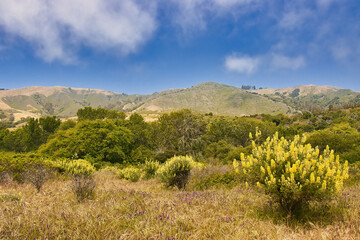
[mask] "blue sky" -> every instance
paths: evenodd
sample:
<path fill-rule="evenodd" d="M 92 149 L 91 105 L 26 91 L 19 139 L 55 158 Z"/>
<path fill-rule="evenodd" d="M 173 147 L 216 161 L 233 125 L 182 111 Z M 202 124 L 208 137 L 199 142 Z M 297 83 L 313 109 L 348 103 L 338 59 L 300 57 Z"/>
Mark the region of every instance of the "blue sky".
<path fill-rule="evenodd" d="M 0 1 L 0 88 L 17 88 L 36 85 L 43 86 L 65 86 L 103 89 L 117 92 L 134 93 L 150 93 L 171 88 L 189 87 L 205 81 L 213 81 L 236 86 L 246 84 L 272 88 L 290 87 L 304 84 L 331 85 L 360 91 L 360 1 L 356 0 L 181 0 L 18 0 L 7 1 Z"/>

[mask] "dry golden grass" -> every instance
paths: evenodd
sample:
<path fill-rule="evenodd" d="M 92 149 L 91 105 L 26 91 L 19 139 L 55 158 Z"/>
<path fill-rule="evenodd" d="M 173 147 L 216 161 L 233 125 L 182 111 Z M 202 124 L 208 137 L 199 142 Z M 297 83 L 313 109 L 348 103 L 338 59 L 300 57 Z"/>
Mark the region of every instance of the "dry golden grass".
<path fill-rule="evenodd" d="M 154 180 L 133 183 L 117 179 L 109 174 L 102 173 L 96 176 L 97 184 L 96 195 L 94 199 L 78 203 L 69 187 L 69 181 L 63 180 L 54 180 L 47 182 L 39 193 L 29 185 L 20 185 L 13 183 L 6 185 L 0 185 L 0 194 L 17 195 L 21 191 L 21 201 L 0 198 L 0 239 L 142 239 L 360 239 L 360 185 L 346 188 L 342 197 L 345 207 L 342 213 L 335 206 L 322 213 L 325 208 L 319 208 L 312 218 L 313 221 L 305 224 L 290 224 L 271 209 L 266 195 L 250 188 L 240 187 L 229 190 L 213 190 L 197 192 L 190 191 L 164 190 L 159 183 Z"/>

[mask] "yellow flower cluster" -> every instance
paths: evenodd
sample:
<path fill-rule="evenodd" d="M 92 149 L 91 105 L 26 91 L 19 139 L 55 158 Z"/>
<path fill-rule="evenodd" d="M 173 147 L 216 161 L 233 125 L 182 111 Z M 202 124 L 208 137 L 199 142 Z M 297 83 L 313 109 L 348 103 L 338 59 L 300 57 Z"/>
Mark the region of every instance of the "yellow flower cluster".
<path fill-rule="evenodd" d="M 241 164 L 234 160 L 233 165 L 236 172 L 240 172 L 240 168 L 248 176 L 258 183 L 257 185 L 266 187 L 268 189 L 280 189 L 280 187 L 285 187 L 291 191 L 299 191 L 304 190 L 317 191 L 321 191 L 327 194 L 331 194 L 338 193 L 342 188 L 343 184 L 343 180 L 348 178 L 348 165 L 347 161 L 343 164 L 340 163 L 339 156 L 335 156 L 333 151 L 327 147 L 321 155 L 318 147 L 314 148 L 309 144 L 304 144 L 306 141 L 306 137 L 295 136 L 294 141 L 289 141 L 284 138 L 279 138 L 278 132 L 272 138 L 268 138 L 263 144 L 259 145 L 252 141 L 253 150 L 251 155 L 246 157 L 241 153 Z M 257 137 L 261 134 L 257 131 L 256 135 Z"/>
<path fill-rule="evenodd" d="M 65 171 L 73 176 L 80 176 L 89 177 L 95 172 L 95 168 L 89 162 L 85 160 L 79 159 L 80 160 L 75 160 L 63 163 L 65 164 Z"/>
<path fill-rule="evenodd" d="M 120 171 L 120 177 L 133 182 L 137 182 L 140 178 L 142 174 L 142 170 L 132 166 L 130 166 L 125 168 Z"/>

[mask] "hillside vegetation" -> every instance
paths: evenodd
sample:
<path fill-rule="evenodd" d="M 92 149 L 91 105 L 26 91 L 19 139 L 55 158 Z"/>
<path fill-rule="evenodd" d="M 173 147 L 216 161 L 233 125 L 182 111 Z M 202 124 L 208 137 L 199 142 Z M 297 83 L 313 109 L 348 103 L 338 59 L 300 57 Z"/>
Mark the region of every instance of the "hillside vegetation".
<path fill-rule="evenodd" d="M 262 96 L 234 87 L 211 82 L 207 82 L 190 88 L 179 90 L 175 92 L 167 94 L 162 94 L 157 97 L 144 102 L 136 111 L 142 113 L 167 112 L 173 110 L 177 110 L 185 108 L 204 113 L 210 113 L 234 116 L 240 116 L 261 113 L 269 114 L 290 113 L 293 111 L 285 104 L 273 101 L 266 97 Z"/>
<path fill-rule="evenodd" d="M 277 89 L 265 89 L 253 90 L 251 91 L 268 97 L 276 101 L 280 101 L 296 109 L 303 111 L 314 111 L 319 110 L 330 109 L 334 108 L 348 104 L 355 104 L 359 102 L 360 98 L 360 94 L 351 90 L 347 89 L 343 89 L 335 87 L 329 86 L 323 86 L 307 85 L 305 86 L 300 86 L 291 88 Z"/>
<path fill-rule="evenodd" d="M 41 116 L 54 115 L 61 117 L 71 117 L 76 116 L 77 110 L 86 106 L 97 107 L 104 107 L 108 109 L 123 110 L 134 106 L 148 97 L 147 95 L 133 95 L 119 94 L 101 90 L 83 89 L 59 87 L 28 87 L 30 88 L 0 91 L 0 98 L 2 102 L 2 105 L 7 105 L 8 107 L 2 110 L 8 110 L 10 109 L 37 114 Z"/>
<path fill-rule="evenodd" d="M 268 89 L 248 90 L 212 82 L 206 82 L 189 88 L 181 89 L 173 89 L 155 93 L 150 95 L 129 95 L 100 90 L 63 87 L 30 87 L 18 89 L 0 91 L 0 112 L 3 120 L 11 121 L 7 125 L 16 125 L 23 122 L 22 118 L 55 115 L 61 118 L 75 117 L 78 109 L 88 106 L 96 108 L 98 107 L 130 113 L 136 112 L 141 114 L 148 120 L 156 120 L 163 113 L 186 108 L 201 113 L 208 113 L 231 116 L 246 116 L 256 114 L 269 114 L 274 115 L 282 113 L 292 114 L 301 111 L 311 111 L 337 108 L 347 104 L 357 104 L 360 100 L 360 94 L 351 90 L 325 86 L 316 86 L 312 85 L 281 89 Z"/>

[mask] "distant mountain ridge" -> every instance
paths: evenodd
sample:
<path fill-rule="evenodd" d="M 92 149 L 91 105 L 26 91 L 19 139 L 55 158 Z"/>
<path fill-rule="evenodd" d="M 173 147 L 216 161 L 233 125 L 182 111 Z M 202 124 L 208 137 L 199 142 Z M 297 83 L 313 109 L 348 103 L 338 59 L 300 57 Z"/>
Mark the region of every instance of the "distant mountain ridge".
<path fill-rule="evenodd" d="M 327 108 L 331 105 L 337 106 L 342 104 L 360 101 L 360 93 L 347 89 L 342 89 L 337 87 L 308 85 L 290 88 L 246 90 L 236 87 L 214 82 L 205 82 L 189 88 L 172 89 L 145 95 L 136 94 L 130 95 L 103 90 L 65 87 L 45 87 L 35 86 L 18 89 L 4 90 L 0 91 L 0 111 L 14 116 L 16 120 L 28 116 L 32 117 L 50 115 L 56 115 L 60 117 L 75 117 L 77 110 L 86 106 L 106 108 L 129 112 L 137 112 L 144 115 L 154 116 L 177 109 L 188 108 L 197 112 L 204 113 L 211 112 L 215 114 L 239 116 L 265 113 L 266 114 L 293 113 L 306 110 Z"/>

